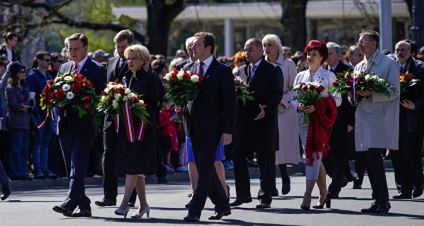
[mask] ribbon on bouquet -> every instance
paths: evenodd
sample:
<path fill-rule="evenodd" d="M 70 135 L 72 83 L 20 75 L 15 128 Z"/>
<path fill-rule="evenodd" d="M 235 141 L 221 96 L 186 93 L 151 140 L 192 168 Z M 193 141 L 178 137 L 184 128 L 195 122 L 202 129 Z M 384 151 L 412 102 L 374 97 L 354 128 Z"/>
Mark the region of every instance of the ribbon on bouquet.
<path fill-rule="evenodd" d="M 146 124 L 141 120 L 136 134 L 135 131 L 133 123 L 133 119 L 131 110 L 130 105 L 131 105 L 130 101 L 127 101 L 122 108 L 124 117 L 126 132 L 128 141 L 130 142 L 134 142 L 137 140 L 142 141 L 145 132 Z M 119 114 L 115 114 L 115 131 L 119 133 Z"/>
<path fill-rule="evenodd" d="M 354 74 L 353 78 L 352 87 L 352 103 L 355 104 L 356 104 L 357 98 L 357 90 L 356 81 L 356 77 Z"/>
<path fill-rule="evenodd" d="M 41 129 L 45 124 L 46 123 L 48 118 L 50 117 L 52 121 L 53 119 L 54 121 L 54 116 L 53 112 L 49 111 L 51 110 L 46 109 L 46 116 L 44 120 L 37 126 L 38 130 L 42 130 Z"/>

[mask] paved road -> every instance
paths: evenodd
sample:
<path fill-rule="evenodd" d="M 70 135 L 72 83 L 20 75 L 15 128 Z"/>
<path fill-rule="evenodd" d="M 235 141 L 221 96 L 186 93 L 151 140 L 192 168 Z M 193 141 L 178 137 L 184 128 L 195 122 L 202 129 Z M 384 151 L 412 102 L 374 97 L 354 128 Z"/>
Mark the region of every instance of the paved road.
<path fill-rule="evenodd" d="M 276 197 L 270 210 L 255 210 L 256 201 L 232 210 L 232 214 L 221 221 L 211 221 L 207 219 L 213 212 L 213 206 L 209 200 L 206 205 L 206 209 L 202 213 L 201 224 L 216 225 L 342 225 L 424 225 L 424 197 L 410 201 L 397 201 L 391 200 L 392 208 L 389 214 L 385 216 L 370 214 L 361 214 L 359 210 L 370 205 L 371 201 L 369 198 L 371 194 L 369 182 L 366 177 L 362 190 L 351 189 L 352 183 L 340 193 L 341 199 L 333 200 L 331 209 L 304 211 L 299 209 L 305 186 L 305 177 L 300 174 L 294 174 L 292 178 L 292 192 L 286 196 Z M 102 208 L 92 205 L 93 218 L 67 218 L 53 211 L 52 207 L 59 204 L 65 196 L 67 191 L 66 187 L 61 186 L 45 188 L 15 188 L 11 197 L 6 202 L 0 202 L 1 225 L 58 225 L 62 226 L 69 225 L 133 225 L 137 223 L 145 223 L 149 225 L 187 225 L 182 219 L 188 211 L 183 206 L 189 201 L 187 197 L 190 187 L 185 179 L 164 185 L 152 184 L 147 184 L 147 195 L 151 210 L 151 219 L 124 219 L 113 214 L 116 207 Z M 89 185 L 86 192 L 93 202 L 102 198 L 102 188 L 98 185 Z M 394 184 L 393 172 L 387 172 L 391 197 L 397 193 Z M 252 179 L 252 193 L 257 193 L 259 179 Z M 230 178 L 228 182 L 231 188 L 232 201 L 235 195 L 234 180 Z M 118 200 L 122 199 L 123 184 L 119 188 L 119 195 Z M 315 187 L 313 205 L 317 199 L 318 191 Z M 282 181 L 277 180 L 278 187 Z"/>

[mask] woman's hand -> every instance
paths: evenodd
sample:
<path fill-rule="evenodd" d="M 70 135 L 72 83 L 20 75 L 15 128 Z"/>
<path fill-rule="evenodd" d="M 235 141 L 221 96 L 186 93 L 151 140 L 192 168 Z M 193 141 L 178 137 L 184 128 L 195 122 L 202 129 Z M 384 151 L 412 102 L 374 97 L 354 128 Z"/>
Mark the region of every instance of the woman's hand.
<path fill-rule="evenodd" d="M 312 105 L 304 107 L 304 112 L 308 114 L 310 114 L 314 112 L 315 112 L 315 108 L 314 105 Z"/>

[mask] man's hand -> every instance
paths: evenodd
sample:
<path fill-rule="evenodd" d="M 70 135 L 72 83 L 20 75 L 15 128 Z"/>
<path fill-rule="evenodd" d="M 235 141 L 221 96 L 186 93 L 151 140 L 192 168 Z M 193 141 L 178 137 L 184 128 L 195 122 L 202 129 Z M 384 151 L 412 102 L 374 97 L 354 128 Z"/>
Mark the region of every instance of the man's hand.
<path fill-rule="evenodd" d="M 227 145 L 231 143 L 232 143 L 232 134 L 223 133 L 221 139 L 223 145 Z"/>
<path fill-rule="evenodd" d="M 372 91 L 367 90 L 365 91 L 357 91 L 357 94 L 364 97 L 367 97 L 372 95 Z"/>
<path fill-rule="evenodd" d="M 415 110 L 415 104 L 411 101 L 407 99 L 402 99 L 400 102 L 401 105 L 406 108 L 411 110 Z"/>
<path fill-rule="evenodd" d="M 256 118 L 253 120 L 258 120 L 264 118 L 265 116 L 264 106 L 265 108 L 266 106 L 267 105 L 262 106 L 264 105 L 259 104 L 260 112 Z"/>
<path fill-rule="evenodd" d="M 310 114 L 314 112 L 315 112 L 315 108 L 314 105 L 309 105 L 311 106 L 305 106 L 303 112 L 304 110 L 304 113 Z"/>
<path fill-rule="evenodd" d="M 350 125 L 347 126 L 347 131 L 348 133 L 352 131 L 354 127 Z"/>

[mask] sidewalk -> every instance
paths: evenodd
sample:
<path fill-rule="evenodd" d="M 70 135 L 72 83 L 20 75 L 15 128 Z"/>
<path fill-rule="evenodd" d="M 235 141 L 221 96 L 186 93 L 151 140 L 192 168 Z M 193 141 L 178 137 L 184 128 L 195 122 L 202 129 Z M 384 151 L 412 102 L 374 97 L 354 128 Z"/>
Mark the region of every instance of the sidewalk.
<path fill-rule="evenodd" d="M 69 182 L 67 178 L 63 177 L 55 180 L 51 180 L 47 179 L 43 180 L 38 179 L 34 179 L 30 181 L 12 181 L 11 188 L 48 188 L 62 186 L 68 186 Z M 167 175 L 166 177 L 168 181 L 189 181 L 188 172 L 176 172 Z M 287 168 L 288 173 L 291 174 L 299 173 L 304 174 L 304 165 L 288 165 Z M 86 185 L 102 185 L 102 176 L 95 176 L 86 178 Z M 250 178 L 258 178 L 260 172 L 258 167 L 249 167 Z M 145 177 L 147 183 L 157 183 L 157 179 L 155 175 Z M 391 160 L 384 160 L 384 165 L 387 170 L 392 170 L 392 164 Z M 234 170 L 226 170 L 226 178 L 234 178 Z M 354 168 L 354 163 L 350 163 L 352 171 Z M 120 178 L 118 182 L 124 182 L 124 178 Z M 277 168 L 277 179 L 279 176 L 279 171 Z"/>

